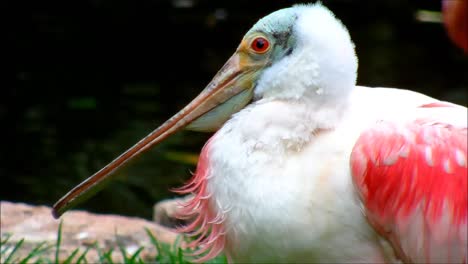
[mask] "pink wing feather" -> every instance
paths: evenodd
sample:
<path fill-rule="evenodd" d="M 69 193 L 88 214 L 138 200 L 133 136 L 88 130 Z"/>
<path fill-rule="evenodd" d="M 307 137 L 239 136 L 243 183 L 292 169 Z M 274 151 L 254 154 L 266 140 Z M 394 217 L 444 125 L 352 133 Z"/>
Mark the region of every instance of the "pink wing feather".
<path fill-rule="evenodd" d="M 459 127 L 440 121 L 426 118 L 407 123 L 389 122 L 381 121 L 362 133 L 354 147 L 351 156 L 351 166 L 354 183 L 363 203 L 368 220 L 379 233 L 390 241 L 397 255 L 405 262 L 418 263 L 467 263 L 467 210 L 468 206 L 467 163 L 467 126 Z M 454 108 L 453 105 L 441 102 L 422 106 L 418 110 L 425 108 Z M 466 108 L 459 108 L 455 111 L 466 111 Z"/>

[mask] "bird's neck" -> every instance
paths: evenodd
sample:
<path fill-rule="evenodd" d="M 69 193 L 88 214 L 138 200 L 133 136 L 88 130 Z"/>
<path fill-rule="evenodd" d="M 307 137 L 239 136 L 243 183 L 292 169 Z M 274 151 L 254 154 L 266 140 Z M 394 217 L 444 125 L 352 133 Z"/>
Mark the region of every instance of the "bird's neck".
<path fill-rule="evenodd" d="M 263 150 L 270 152 L 287 151 L 298 151 L 312 140 L 318 131 L 331 130 L 339 124 L 348 105 L 345 100 L 338 102 L 322 102 L 320 105 L 315 102 L 306 100 L 276 100 L 262 99 L 254 103 L 233 116 L 223 127 L 220 132 L 232 131 L 238 133 L 243 137 L 244 141 L 252 151 Z"/>

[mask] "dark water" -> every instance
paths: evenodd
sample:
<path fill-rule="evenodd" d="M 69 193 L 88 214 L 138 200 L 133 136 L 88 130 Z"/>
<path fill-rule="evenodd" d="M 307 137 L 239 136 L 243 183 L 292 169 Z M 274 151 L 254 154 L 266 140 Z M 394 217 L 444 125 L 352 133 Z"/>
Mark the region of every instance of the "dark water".
<path fill-rule="evenodd" d="M 202 1 L 184 0 L 162 1 L 116 1 L 90 0 L 64 4 L 64 1 L 10 1 L 5 10 L 9 14 L 5 38 L 12 48 L 5 51 L 14 58 L 7 71 L 14 84 L 3 85 L 0 110 L 4 132 L 1 162 L 1 199 L 51 205 L 72 187 L 93 173 L 141 138 L 186 104 L 202 89 L 235 49 L 244 33 L 261 17 L 277 9 L 291 5 L 293 1 Z M 360 63 L 358 83 L 362 85 L 403 87 L 466 105 L 468 82 L 468 60 L 448 39 L 441 23 L 422 23 L 415 20 L 415 11 L 422 9 L 440 11 L 440 1 L 356 1 L 336 0 L 324 1 L 347 26 L 356 45 Z M 180 156 L 197 154 L 209 135 L 182 131 L 119 172 L 120 178 L 99 194 L 80 207 L 97 212 L 114 213 L 150 217 L 152 204 L 161 199 L 173 196 L 167 189 L 178 186 L 190 176 L 189 171 L 195 169 L 192 164 Z"/>

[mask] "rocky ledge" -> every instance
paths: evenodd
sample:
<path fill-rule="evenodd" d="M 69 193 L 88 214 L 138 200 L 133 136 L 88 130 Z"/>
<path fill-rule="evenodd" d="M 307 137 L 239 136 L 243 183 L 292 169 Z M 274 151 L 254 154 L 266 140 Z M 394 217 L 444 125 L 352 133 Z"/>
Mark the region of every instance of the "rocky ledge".
<path fill-rule="evenodd" d="M 1 247 L 7 247 L 13 245 L 24 238 L 24 243 L 15 254 L 18 258 L 25 257 L 35 247 L 43 241 L 52 246 L 56 243 L 58 227 L 62 220 L 62 238 L 59 255 L 59 260 L 65 260 L 76 248 L 80 249 L 78 255 L 83 252 L 89 247 L 97 245 L 103 253 L 113 249 L 112 258 L 116 263 L 121 263 L 123 259 L 119 247 L 124 247 L 129 256 L 141 247 L 145 247 L 139 255 L 142 259 L 153 259 L 157 254 L 156 249 L 151 243 L 150 238 L 144 229 L 147 228 L 157 239 L 161 243 L 173 244 L 176 240 L 177 234 L 170 229 L 144 219 L 114 215 L 100 215 L 77 210 L 68 212 L 58 220 L 54 219 L 51 214 L 51 208 L 46 206 L 35 206 L 19 203 L 0 201 L 1 215 L 1 229 L 2 241 L 6 236 L 10 236 L 9 241 Z M 87 263 L 97 263 L 99 259 L 98 250 L 90 250 L 86 256 Z M 55 248 L 51 248 L 42 256 L 49 259 L 55 259 Z"/>

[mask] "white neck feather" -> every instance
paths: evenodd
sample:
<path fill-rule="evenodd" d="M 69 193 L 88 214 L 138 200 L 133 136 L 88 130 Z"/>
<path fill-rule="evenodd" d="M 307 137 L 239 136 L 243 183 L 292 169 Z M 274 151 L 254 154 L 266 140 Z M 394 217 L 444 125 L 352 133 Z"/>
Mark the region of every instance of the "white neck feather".
<path fill-rule="evenodd" d="M 335 125 L 339 123 L 346 108 L 346 107 L 338 109 L 332 106 L 328 107 L 318 106 L 301 101 L 261 99 L 250 105 L 233 116 L 222 128 L 219 134 L 232 133 L 236 136 L 248 151 L 259 151 L 286 157 L 287 153 L 298 152 L 314 138 L 315 134 L 323 130 L 333 129 Z"/>

